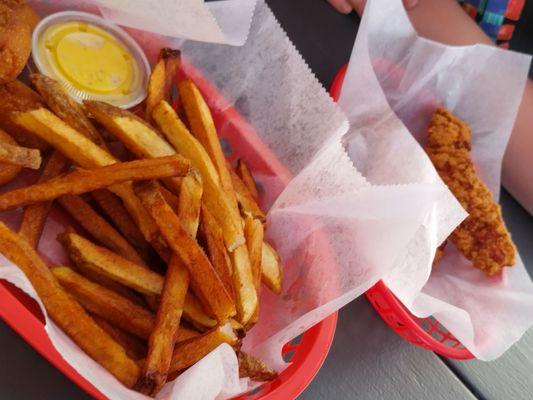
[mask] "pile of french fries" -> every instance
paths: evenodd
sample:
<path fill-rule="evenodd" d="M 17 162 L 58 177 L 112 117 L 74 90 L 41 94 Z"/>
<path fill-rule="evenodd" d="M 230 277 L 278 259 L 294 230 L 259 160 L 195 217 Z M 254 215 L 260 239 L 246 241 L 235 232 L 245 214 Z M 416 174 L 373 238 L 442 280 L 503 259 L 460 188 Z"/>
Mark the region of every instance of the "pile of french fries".
<path fill-rule="evenodd" d="M 172 108 L 173 79 L 180 64 L 180 51 L 163 49 L 149 81 L 144 118 L 102 102 L 86 101 L 82 106 L 73 101 L 56 81 L 39 74 L 30 76 L 36 92 L 17 80 L 0 87 L 0 126 L 8 132 L 0 131 L 0 183 L 10 182 L 24 168 L 40 169 L 42 153 L 45 160 L 37 183 L 0 194 L 0 211 L 24 207 L 19 232 L 14 232 L 0 221 L 0 252 L 19 266 L 32 284 L 50 316 L 81 348 L 125 385 L 152 397 L 167 383 L 222 343 L 230 344 L 237 353 L 241 375 L 258 380 L 272 380 L 277 374 L 259 360 L 239 350 L 242 338 L 258 319 L 261 282 L 278 295 L 281 291 L 282 271 L 277 253 L 264 239 L 265 216 L 258 204 L 258 191 L 248 167 L 241 159 L 233 169 L 224 156 L 210 111 L 198 88 L 189 79 L 178 82 L 179 110 Z M 58 238 L 71 260 L 71 266 L 47 266 L 36 251 L 50 208 L 58 205 L 71 216 L 73 221 Z M 110 151 L 109 142 L 119 140 L 128 153 L 123 162 Z"/>

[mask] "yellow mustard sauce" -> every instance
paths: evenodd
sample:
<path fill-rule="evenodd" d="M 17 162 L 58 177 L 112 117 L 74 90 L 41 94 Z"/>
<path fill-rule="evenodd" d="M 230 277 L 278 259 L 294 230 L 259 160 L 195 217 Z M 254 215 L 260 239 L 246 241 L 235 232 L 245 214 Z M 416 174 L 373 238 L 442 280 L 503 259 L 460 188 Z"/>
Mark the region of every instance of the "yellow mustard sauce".
<path fill-rule="evenodd" d="M 130 53 L 113 35 L 94 25 L 85 22 L 71 21 L 49 26 L 39 39 L 38 44 L 41 55 L 45 57 L 49 66 L 53 71 L 55 75 L 74 89 L 101 95 L 124 95 L 130 93 L 135 80 L 139 73 L 138 68 Z"/>

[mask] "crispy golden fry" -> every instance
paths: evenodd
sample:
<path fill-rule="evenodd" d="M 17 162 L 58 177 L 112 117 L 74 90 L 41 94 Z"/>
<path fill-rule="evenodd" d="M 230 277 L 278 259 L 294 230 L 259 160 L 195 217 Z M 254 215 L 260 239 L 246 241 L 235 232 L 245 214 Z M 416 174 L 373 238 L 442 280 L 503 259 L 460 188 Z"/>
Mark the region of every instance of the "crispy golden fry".
<path fill-rule="evenodd" d="M 15 165 L 21 166 L 25 168 L 35 169 L 39 169 L 41 162 L 41 156 L 40 151 L 36 149 L 32 149 L 15 145 L 2 141 L 0 141 L 0 162 Z"/>
<path fill-rule="evenodd" d="M 261 282 L 261 277 L 262 249 L 264 233 L 263 226 L 260 221 L 248 215 L 245 219 L 245 230 L 244 230 L 252 268 L 254 283 L 256 290 L 258 290 Z"/>
<path fill-rule="evenodd" d="M 16 124 L 12 119 L 14 113 L 28 111 L 39 108 L 43 106 L 43 102 L 40 96 L 27 86 L 18 80 L 13 81 L 0 86 L 0 127 L 11 134 L 18 143 L 26 147 L 36 148 L 42 151 L 48 149 L 48 144 L 30 131 Z"/>
<path fill-rule="evenodd" d="M 154 316 L 150 311 L 138 305 L 115 292 L 85 278 L 67 267 L 54 267 L 52 270 L 54 275 L 69 294 L 79 301 L 82 306 L 90 312 L 104 319 L 110 323 L 140 338 L 148 338 L 153 329 L 154 323 Z"/>
<path fill-rule="evenodd" d="M 235 171 L 248 190 L 251 196 L 257 201 L 259 197 L 257 187 L 252 175 L 247 165 L 242 159 L 238 159 Z"/>
<path fill-rule="evenodd" d="M 90 193 L 103 212 L 141 256 L 145 260 L 150 259 L 150 246 L 133 220 L 119 198 L 107 189 L 99 189 Z"/>
<path fill-rule="evenodd" d="M 39 202 L 48 201 L 66 194 L 80 194 L 111 186 L 115 184 L 133 180 L 145 180 L 184 175 L 189 171 L 188 161 L 179 156 L 173 156 L 154 159 L 132 161 L 89 170 L 78 169 L 68 174 L 40 183 L 11 191 L 0 195 L 0 211 L 15 207 Z"/>
<path fill-rule="evenodd" d="M 53 267 L 52 271 L 66 291 L 79 301 L 85 309 L 121 329 L 142 339 L 148 339 L 153 330 L 155 318 L 153 314 L 145 308 L 138 305 L 119 294 L 85 278 L 68 267 Z M 180 327 L 175 338 L 177 343 L 198 336 L 198 332 L 182 327 Z"/>
<path fill-rule="evenodd" d="M 236 195 L 241 211 L 242 215 L 250 214 L 254 218 L 259 220 L 263 223 L 267 222 L 264 214 L 253 197 L 248 190 L 247 186 L 244 183 L 235 172 L 231 171 L 231 174 Z"/>
<path fill-rule="evenodd" d="M 92 313 L 91 316 L 98 325 L 106 332 L 118 343 L 124 348 L 129 357 L 135 360 L 141 360 L 145 358 L 147 353 L 146 345 L 140 340 L 134 336 L 123 330 L 112 325 L 104 319 Z"/>
<path fill-rule="evenodd" d="M 67 249 L 70 256 L 76 264 L 105 276 L 141 293 L 151 295 L 160 295 L 163 287 L 164 281 L 162 276 L 141 265 L 136 264 L 103 247 L 98 246 L 86 239 L 74 233 L 70 233 L 62 236 L 61 241 Z"/>
<path fill-rule="evenodd" d="M 179 195 L 178 214 L 180 222 L 183 227 L 191 237 L 195 238 L 198 230 L 203 191 L 201 177 L 197 171 L 193 169 L 194 172 L 190 175 L 182 178 L 182 181 Z"/>
<path fill-rule="evenodd" d="M 445 110 L 439 109 L 434 113 L 428 132 L 428 139 L 425 149 L 440 176 L 465 209 L 469 212 L 469 216 L 452 232 L 450 238 L 460 252 L 473 263 L 474 267 L 481 269 L 488 275 L 494 275 L 500 272 L 503 267 L 515 265 L 516 250 L 502 217 L 500 207 L 494 200 L 492 194 L 486 185 L 478 177 L 470 155 L 470 145 L 471 135 L 469 127 L 463 122 Z"/>
<path fill-rule="evenodd" d="M 163 133 L 179 153 L 191 160 L 192 165 L 200 171 L 202 179 L 204 191 L 203 200 L 210 210 L 223 230 L 226 246 L 231 251 L 244 242 L 240 217 L 233 209 L 230 201 L 220 187 L 220 181 L 216 170 L 206 151 L 198 141 L 189 132 L 170 105 L 163 100 L 154 110 L 152 114 L 154 119 Z"/>
<path fill-rule="evenodd" d="M 72 299 L 61 287 L 50 270 L 41 258 L 23 237 L 12 231 L 0 221 L 0 252 L 18 266 L 29 280 L 47 311 L 48 315 L 56 322 L 71 339 L 91 357 L 97 361 L 127 387 L 132 387 L 138 379 L 140 372 L 138 365 L 126 355 L 124 349 L 96 324 L 77 302 Z"/>
<path fill-rule="evenodd" d="M 92 208 L 92 206 L 80 197 L 75 195 L 65 195 L 58 198 L 59 204 L 88 232 L 102 245 L 129 260 L 140 265 L 144 265 L 144 261 L 141 257 L 119 232 L 118 232 L 103 218 Z"/>
<path fill-rule="evenodd" d="M 43 108 L 39 108 L 31 111 L 23 112 L 13 115 L 13 120 L 18 124 L 52 145 L 75 163 L 84 168 L 93 168 L 106 166 L 119 162 L 116 158 L 104 149 L 98 146 L 49 111 Z M 130 182 L 116 185 L 109 189 L 122 199 L 124 205 L 134 220 L 145 238 L 163 258 L 168 257 L 164 242 L 159 236 L 157 227 L 134 193 Z"/>
<path fill-rule="evenodd" d="M 158 310 L 156 316 L 154 328 L 150 336 L 148 343 L 148 353 L 144 365 L 141 377 L 136 386 L 137 390 L 147 395 L 153 396 L 159 392 L 164 384 L 165 384 L 172 356 L 176 334 L 178 330 L 186 296 L 189 285 L 189 272 L 177 255 L 173 255 L 170 260 L 166 274 L 164 286 Z"/>
<path fill-rule="evenodd" d="M 145 119 L 150 123 L 152 119 L 151 115 L 154 108 L 163 100 L 170 102 L 171 98 L 172 81 L 176 74 L 181 62 L 180 51 L 163 47 L 160 52 L 158 61 L 152 71 L 148 85 L 146 102 Z"/>
<path fill-rule="evenodd" d="M 41 107 L 22 112 L 14 113 L 12 119 L 17 125 L 25 129 L 48 143 L 61 152 L 75 163 L 84 168 L 92 168 L 106 166 L 118 162 L 118 160 L 106 150 L 98 146 L 89 139 L 66 123 L 50 111 Z"/>
<path fill-rule="evenodd" d="M 209 155 L 218 173 L 221 186 L 229 200 L 236 208 L 236 200 L 231 177 L 227 164 L 212 117 L 211 113 L 201 93 L 194 83 L 190 80 L 184 80 L 178 83 L 178 88 L 181 102 L 185 110 L 191 128 L 191 132 L 203 146 Z"/>
<path fill-rule="evenodd" d="M 245 227 L 244 231 L 251 265 L 254 284 L 258 297 L 260 292 L 261 276 L 262 250 L 264 232 L 262 223 L 249 215 L 247 215 L 245 219 Z M 249 322 L 249 323 L 253 324 L 258 321 L 259 311 L 259 303 L 258 301 L 256 309 Z"/>
<path fill-rule="evenodd" d="M 136 192 L 146 208 L 159 226 L 162 235 L 166 240 L 169 246 L 181 259 L 189 270 L 191 277 L 191 287 L 205 307 L 216 317 L 219 322 L 223 322 L 235 314 L 235 305 L 205 254 L 194 238 L 189 235 L 182 226 L 178 217 L 164 199 L 156 184 L 152 181 L 136 187 Z"/>
<path fill-rule="evenodd" d="M 22 72 L 31 52 L 31 34 L 33 27 L 30 21 L 28 8 L 25 1 L 21 0 L 2 0 L 0 3 L 0 41 L 2 44 L 0 51 L 0 83 L 12 81 Z"/>
<path fill-rule="evenodd" d="M 69 247 L 67 245 L 67 235 L 72 234 L 78 234 L 71 226 L 67 226 L 64 232 L 58 235 L 57 240 L 61 243 L 70 259 L 76 267 L 76 271 L 78 272 L 86 278 L 106 288 L 111 290 L 124 297 L 136 304 L 141 306 L 145 306 L 146 302 L 137 292 L 106 276 L 93 269 L 87 268 L 84 263 L 77 263 L 78 260 L 74 253 L 70 251 Z"/>
<path fill-rule="evenodd" d="M 212 328 L 217 325 L 217 321 L 206 314 L 202 306 L 196 296 L 189 291 L 186 296 L 184 308 L 183 313 L 183 317 L 194 326 L 197 330 L 203 331 L 207 328 Z"/>
<path fill-rule="evenodd" d="M 274 379 L 278 376 L 277 372 L 272 369 L 261 360 L 246 353 L 239 350 L 236 352 L 239 364 L 239 375 L 241 378 L 248 377 L 252 380 L 258 382 L 270 381 Z"/>
<path fill-rule="evenodd" d="M 253 315 L 258 305 L 258 298 L 254 283 L 248 251 L 246 244 L 243 244 L 236 248 L 230 255 L 233 268 L 232 276 L 235 290 L 235 294 L 237 309 L 237 319 L 241 324 L 246 325 Z"/>
<path fill-rule="evenodd" d="M 217 223 L 214 218 L 205 205 L 201 205 L 201 216 L 200 233 L 205 243 L 206 248 L 210 260 L 217 273 L 231 297 L 234 298 L 235 292 L 232 276 L 232 267 L 231 262 L 224 244 L 224 240 L 222 231 L 220 227 Z"/>
<path fill-rule="evenodd" d="M 202 176 L 204 191 L 203 200 L 223 230 L 226 247 L 231 253 L 236 302 L 239 321 L 245 324 L 251 317 L 257 305 L 257 295 L 253 283 L 251 268 L 246 246 L 243 242 L 243 233 L 242 220 L 232 199 L 221 187 L 217 172 L 207 153 L 200 143 L 192 136 L 177 116 L 173 109 L 163 100 L 154 110 L 153 117 L 167 138 L 177 150 L 181 154 L 190 159 L 193 166 L 199 170 Z"/>
<path fill-rule="evenodd" d="M 282 267 L 280 259 L 276 251 L 268 243 L 264 242 L 262 248 L 261 279 L 265 285 L 276 294 L 280 295 L 282 287 Z"/>
<path fill-rule="evenodd" d="M 48 214 L 52 202 L 42 202 L 30 205 L 24 208 L 22 219 L 19 229 L 19 233 L 28 241 L 33 248 L 37 248 Z M 53 178 L 64 172 L 71 163 L 59 152 L 55 150 L 50 156 L 44 167 L 38 183 L 41 183 Z"/>
<path fill-rule="evenodd" d="M 102 102 L 92 101 L 85 101 L 85 106 L 97 120 L 101 124 L 124 144 L 127 149 L 139 158 L 153 158 L 173 155 L 177 152 L 162 138 L 158 134 L 149 124 L 132 113 Z M 179 193 L 180 184 L 180 180 L 176 179 L 167 179 L 163 182 L 175 194 Z"/>
<path fill-rule="evenodd" d="M 0 185 L 6 184 L 15 178 L 19 174 L 22 169 L 21 166 L 5 163 L 0 163 Z M 9 135 L 4 131 L 0 128 L 0 141 L 9 144 L 13 145 L 17 145 L 17 142 Z"/>
<path fill-rule="evenodd" d="M 39 73 L 33 73 L 30 77 L 33 84 L 47 105 L 56 115 L 73 128 L 85 136 L 96 144 L 105 147 L 105 143 L 99 132 L 87 117 L 80 105 L 73 100 L 65 91 L 61 85 L 57 81 Z"/>
<path fill-rule="evenodd" d="M 76 265 L 90 279 L 126 297 L 134 302 L 139 303 L 128 294 L 126 288 L 131 288 L 139 292 L 149 295 L 160 295 L 164 284 L 164 278 L 160 275 L 143 266 L 137 265 L 109 251 L 94 244 L 73 232 L 67 232 L 59 237 L 70 257 Z M 185 300 L 184 317 L 195 326 L 203 328 L 211 328 L 217 322 L 207 316 L 193 295 L 189 294 Z"/>
<path fill-rule="evenodd" d="M 178 213 L 179 204 L 179 200 L 178 196 L 173 193 L 167 189 L 167 188 L 161 185 L 159 188 L 165 200 L 170 206 L 173 210 L 174 212 Z M 186 178 L 187 177 L 183 178 L 179 178 L 182 180 Z"/>
<path fill-rule="evenodd" d="M 176 344 L 173 355 L 169 371 L 170 378 L 173 379 L 178 373 L 194 364 L 221 344 L 226 343 L 232 345 L 236 345 L 239 340 L 234 331 L 231 323 L 229 322 L 223 325 L 220 325 L 203 334 L 188 340 Z"/>

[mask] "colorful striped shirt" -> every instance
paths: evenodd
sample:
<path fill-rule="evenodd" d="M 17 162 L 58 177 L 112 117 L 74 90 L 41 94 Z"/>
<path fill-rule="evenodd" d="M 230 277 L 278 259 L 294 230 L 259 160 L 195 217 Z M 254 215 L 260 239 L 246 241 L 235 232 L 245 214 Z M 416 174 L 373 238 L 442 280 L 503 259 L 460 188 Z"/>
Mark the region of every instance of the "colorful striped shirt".
<path fill-rule="evenodd" d="M 515 24 L 519 19 L 526 0 L 459 0 L 465 10 L 473 19 L 477 21 L 486 34 L 498 43 L 502 47 L 507 48 L 514 32 Z"/>

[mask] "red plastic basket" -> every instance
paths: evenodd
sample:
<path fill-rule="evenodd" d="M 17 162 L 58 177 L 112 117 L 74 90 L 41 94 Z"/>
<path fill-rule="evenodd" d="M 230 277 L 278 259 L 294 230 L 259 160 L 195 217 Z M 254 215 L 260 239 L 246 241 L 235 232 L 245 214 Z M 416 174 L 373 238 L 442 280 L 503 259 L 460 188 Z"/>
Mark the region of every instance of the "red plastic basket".
<path fill-rule="evenodd" d="M 382 318 L 397 334 L 409 342 L 425 349 L 433 351 L 440 355 L 453 359 L 464 360 L 475 358 L 452 334 L 433 317 L 425 318 L 418 318 L 411 314 L 381 280 L 371 288 L 365 294 L 372 305 Z M 347 68 L 346 64 L 339 71 L 335 77 L 329 92 L 336 102 L 340 96 Z"/>
<path fill-rule="evenodd" d="M 275 380 L 266 383 L 254 390 L 238 397 L 239 400 L 250 399 L 278 400 L 294 399 L 308 386 L 320 368 L 326 357 L 334 337 L 337 320 L 336 312 L 308 330 L 304 334 L 288 343 L 282 349 L 284 360 L 291 363 Z M 186 75 L 196 83 L 204 95 L 213 113 L 213 116 L 218 127 L 223 127 L 223 139 L 234 151 L 230 156 L 243 158 L 250 166 L 253 171 L 277 178 L 281 189 L 291 179 L 291 175 L 268 148 L 262 142 L 253 129 L 202 75 L 184 60 L 181 76 Z M 73 369 L 62 357 L 53 346 L 44 328 L 44 318 L 36 302 L 23 292 L 6 281 L 0 280 L 0 317 L 42 355 L 80 387 L 96 399 L 107 399 L 104 395 Z"/>

